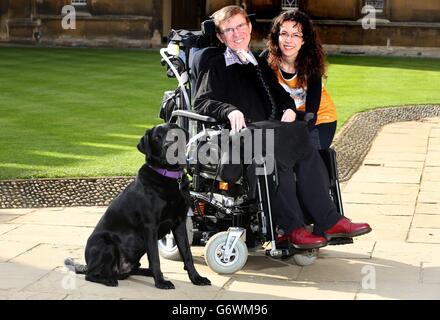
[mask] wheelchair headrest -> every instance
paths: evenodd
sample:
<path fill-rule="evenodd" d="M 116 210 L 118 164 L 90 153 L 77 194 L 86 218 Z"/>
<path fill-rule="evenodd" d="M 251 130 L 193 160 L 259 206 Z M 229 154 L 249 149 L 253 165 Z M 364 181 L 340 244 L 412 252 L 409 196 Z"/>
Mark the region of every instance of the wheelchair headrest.
<path fill-rule="evenodd" d="M 198 48 L 215 47 L 220 45 L 220 41 L 218 39 L 216 35 L 216 28 L 213 19 L 207 19 L 201 23 L 201 31 L 181 30 L 176 30 L 172 29 L 168 35 L 168 43 L 172 42 L 177 44 L 181 47 L 189 49 L 194 48 Z M 250 20 L 254 27 L 255 27 L 256 18 L 255 14 L 247 14 Z"/>
<path fill-rule="evenodd" d="M 203 21 L 201 25 L 202 34 L 212 38 L 216 36 L 216 30 L 214 22 L 212 19 L 208 19 L 208 20 Z"/>
<path fill-rule="evenodd" d="M 168 43 L 172 42 L 173 43 L 177 44 L 181 47 L 188 49 L 195 48 L 203 48 L 215 46 L 218 46 L 220 43 L 216 36 L 216 32 L 215 28 L 214 21 L 210 19 L 203 22 L 200 31 L 180 30 L 176 30 L 172 29 L 168 35 Z"/>

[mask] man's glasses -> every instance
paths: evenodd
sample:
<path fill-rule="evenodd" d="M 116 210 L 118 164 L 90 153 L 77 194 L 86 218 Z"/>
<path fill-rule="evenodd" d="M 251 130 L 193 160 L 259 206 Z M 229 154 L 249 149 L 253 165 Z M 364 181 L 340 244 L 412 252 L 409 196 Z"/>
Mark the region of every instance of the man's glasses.
<path fill-rule="evenodd" d="M 234 31 L 240 32 L 244 30 L 247 26 L 248 25 L 247 22 L 244 22 L 232 28 L 227 28 L 221 31 L 220 29 L 220 32 L 221 34 L 228 35 L 228 36 L 233 34 Z"/>
<path fill-rule="evenodd" d="M 290 34 L 287 32 L 281 32 L 280 34 L 279 32 L 279 37 L 283 40 L 288 40 L 286 39 L 291 38 L 295 40 L 296 39 L 301 39 L 303 37 L 302 34 L 296 33 Z"/>

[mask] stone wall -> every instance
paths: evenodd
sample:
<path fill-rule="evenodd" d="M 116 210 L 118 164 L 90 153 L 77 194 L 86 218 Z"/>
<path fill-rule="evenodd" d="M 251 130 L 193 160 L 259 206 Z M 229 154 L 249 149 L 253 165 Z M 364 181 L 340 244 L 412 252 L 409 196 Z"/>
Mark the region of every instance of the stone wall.
<path fill-rule="evenodd" d="M 62 10 L 63 6 L 72 4 L 70 0 L 2 0 L 1 13 L 3 11 L 0 28 L 0 40 L 13 42 L 52 45 L 83 46 L 142 47 L 147 48 L 152 46 L 155 40 L 156 45 L 160 44 L 161 36 L 157 33 L 162 31 L 162 1 L 156 0 L 127 0 L 123 1 L 103 0 L 88 0 L 86 7 L 76 7 L 76 29 L 63 29 L 62 24 Z M 155 39 L 155 34 L 160 40 Z"/>
<path fill-rule="evenodd" d="M 150 28 L 153 18 L 144 16 L 122 17 L 100 16 L 84 17 L 76 21 L 76 29 L 65 30 L 61 27 L 60 18 L 56 17 L 47 16 L 42 18 L 42 22 L 40 30 L 42 35 L 39 43 L 50 45 L 73 46 L 100 46 L 123 47 L 142 47 L 146 48 L 151 47 L 152 30 Z"/>
<path fill-rule="evenodd" d="M 383 14 L 377 14 L 376 29 L 362 29 L 362 18 L 366 15 L 361 13 L 365 0 L 299 0 L 299 8 L 306 12 L 313 19 L 323 43 L 331 45 L 341 45 L 398 47 L 440 48 L 440 0 L 417 1 L 409 0 L 386 0 Z M 271 25 L 271 19 L 281 11 L 281 0 L 270 1 L 266 0 L 241 1 L 246 3 L 249 12 L 257 14 L 257 25 L 254 29 L 253 41 L 257 47 L 263 47 Z M 208 10 L 218 9 L 224 5 L 235 4 L 237 1 L 225 0 L 210 0 L 207 6 Z"/>
<path fill-rule="evenodd" d="M 271 20 L 281 11 L 281 0 L 193 0 L 127 0 L 123 1 L 105 0 L 88 0 L 87 6 L 77 18 L 77 30 L 64 30 L 61 26 L 61 10 L 64 5 L 70 4 L 72 0 L 0 0 L 0 41 L 21 42 L 37 44 L 39 42 L 50 45 L 123 46 L 147 47 L 160 46 L 162 38 L 166 36 L 170 28 L 196 28 L 204 18 L 225 5 L 245 3 L 249 13 L 256 13 L 258 21 L 253 39 L 260 47 L 264 46 L 264 39 L 269 32 Z M 323 43 L 331 45 L 357 45 L 380 46 L 422 47 L 440 48 L 440 0 L 415 1 L 411 0 L 385 0 L 386 7 L 375 29 L 363 30 L 361 21 L 362 17 L 361 9 L 365 0 L 299 0 L 300 8 L 308 13 L 315 22 Z"/>
<path fill-rule="evenodd" d="M 390 10 L 390 21 L 406 21 L 429 22 L 440 23 L 440 1 L 436 0 L 425 0 L 421 1 L 407 0 L 387 0 L 390 2 L 390 6 L 392 10 Z"/>
<path fill-rule="evenodd" d="M 393 22 L 391 23 L 377 23 L 376 29 L 364 29 L 358 22 L 341 24 L 334 21 L 315 21 L 318 32 L 324 44 L 364 45 L 387 46 L 422 47 L 436 47 L 440 48 L 440 24 L 435 25 L 412 22 L 402 23 Z"/>

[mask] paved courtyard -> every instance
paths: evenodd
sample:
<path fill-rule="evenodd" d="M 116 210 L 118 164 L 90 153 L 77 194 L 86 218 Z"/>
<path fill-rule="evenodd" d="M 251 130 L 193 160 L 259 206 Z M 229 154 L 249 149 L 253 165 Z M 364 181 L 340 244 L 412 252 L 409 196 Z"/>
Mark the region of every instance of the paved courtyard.
<path fill-rule="evenodd" d="M 431 118 L 420 121 L 396 123 L 383 127 L 359 169 L 342 187 L 345 214 L 355 221 L 365 221 L 370 223 L 373 229 L 370 234 L 356 239 L 353 245 L 326 247 L 320 250 L 318 259 L 312 266 L 302 267 L 295 265 L 293 259 L 277 260 L 265 257 L 262 249 L 252 252 L 244 269 L 233 275 L 217 275 L 206 266 L 203 256 L 203 247 L 192 247 L 197 269 L 201 275 L 209 277 L 213 285 L 208 287 L 196 287 L 191 284 L 181 262 L 162 260 L 162 270 L 165 276 L 175 284 L 176 290 L 161 290 L 154 288 L 153 279 L 135 276 L 119 282 L 119 287 L 111 288 L 85 281 L 83 275 L 74 275 L 66 270 L 62 263 L 66 257 L 73 257 L 83 263 L 84 244 L 106 207 L 77 207 L 34 209 L 0 209 L 0 299 L 237 299 L 428 299 L 440 299 L 440 118 Z"/>

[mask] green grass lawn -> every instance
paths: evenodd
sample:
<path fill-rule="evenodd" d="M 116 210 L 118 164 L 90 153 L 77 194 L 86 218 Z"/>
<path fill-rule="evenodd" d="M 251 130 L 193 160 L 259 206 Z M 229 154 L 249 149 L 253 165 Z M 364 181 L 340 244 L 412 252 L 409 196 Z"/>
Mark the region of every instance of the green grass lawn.
<path fill-rule="evenodd" d="M 143 161 L 143 157 L 136 149 L 136 144 L 147 128 L 159 123 L 158 112 L 164 89 L 174 87 L 174 81 L 166 77 L 160 64 L 160 54 L 156 51 L 88 49 L 0 48 L 0 179 L 40 177 L 61 177 L 133 175 Z"/>
<path fill-rule="evenodd" d="M 338 113 L 338 129 L 354 114 L 363 111 L 380 107 L 417 104 L 440 104 L 440 59 L 415 58 L 383 57 L 335 56 L 330 56 L 328 78 L 324 83 L 335 103 Z"/>
<path fill-rule="evenodd" d="M 158 113 L 164 90 L 175 89 L 176 81 L 166 77 L 157 51 L 98 49 L 4 48 L 0 49 L 0 179 L 31 178 L 119 176 L 134 175 L 143 161 L 143 155 L 137 151 L 136 144 L 147 128 L 159 123 Z M 432 103 L 440 103 L 440 60 L 378 57 L 331 57 L 328 78 L 325 83 L 338 109 L 340 126 L 354 113 L 372 108 L 393 105 Z"/>

